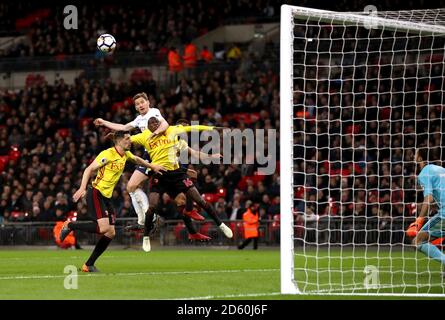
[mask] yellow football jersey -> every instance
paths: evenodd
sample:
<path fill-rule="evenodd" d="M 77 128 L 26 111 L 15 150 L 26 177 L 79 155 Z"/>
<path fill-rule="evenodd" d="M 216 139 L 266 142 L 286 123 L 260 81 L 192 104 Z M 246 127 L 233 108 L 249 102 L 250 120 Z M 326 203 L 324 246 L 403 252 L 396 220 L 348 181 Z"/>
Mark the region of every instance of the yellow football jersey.
<path fill-rule="evenodd" d="M 134 155 L 130 151 L 126 151 L 124 154 L 120 154 L 115 147 L 112 147 L 103 151 L 96 157 L 95 161 L 101 166 L 97 174 L 95 179 L 92 184 L 94 188 L 98 189 L 104 197 L 111 198 L 115 186 L 119 180 L 123 172 L 127 158 L 134 160 Z"/>
<path fill-rule="evenodd" d="M 178 169 L 180 166 L 178 156 L 178 151 L 184 147 L 182 143 L 178 141 L 177 137 L 179 133 L 189 132 L 193 130 L 204 131 L 213 130 L 213 126 L 194 125 L 196 126 L 171 126 L 161 135 L 154 138 L 149 141 L 147 140 L 152 132 L 148 129 L 139 134 L 131 136 L 131 141 L 143 146 L 150 156 L 151 163 L 162 165 L 166 170 L 170 171 Z"/>

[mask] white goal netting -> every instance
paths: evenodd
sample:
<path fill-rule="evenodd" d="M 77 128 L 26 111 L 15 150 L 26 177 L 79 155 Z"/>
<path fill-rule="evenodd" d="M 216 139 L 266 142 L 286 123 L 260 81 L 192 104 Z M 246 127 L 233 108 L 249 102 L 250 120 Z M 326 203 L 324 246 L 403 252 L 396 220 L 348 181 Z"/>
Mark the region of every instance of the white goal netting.
<path fill-rule="evenodd" d="M 298 7 L 283 6 L 281 28 L 281 195 L 282 201 L 281 228 L 282 293 L 360 294 L 445 294 L 442 265 L 415 249 L 405 231 L 416 218 L 417 205 L 423 201 L 423 194 L 417 183 L 414 158 L 415 148 L 429 147 L 435 160 L 445 159 L 442 149 L 445 144 L 444 55 L 445 35 L 445 9 L 387 12 L 379 12 L 375 14 L 330 12 Z M 441 248 L 440 240 L 433 243 Z"/>

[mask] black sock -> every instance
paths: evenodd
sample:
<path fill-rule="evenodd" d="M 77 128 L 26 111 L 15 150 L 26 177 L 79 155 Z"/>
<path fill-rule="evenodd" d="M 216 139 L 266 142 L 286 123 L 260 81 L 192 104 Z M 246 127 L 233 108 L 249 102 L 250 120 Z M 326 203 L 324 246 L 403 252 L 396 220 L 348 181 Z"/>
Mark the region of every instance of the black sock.
<path fill-rule="evenodd" d="M 92 266 L 100 255 L 105 251 L 112 239 L 104 235 L 99 239 L 91 255 L 87 261 L 86 264 L 88 266 Z"/>
<path fill-rule="evenodd" d="M 91 233 L 95 233 L 100 234 L 97 222 L 95 221 L 81 222 L 77 221 L 75 222 L 71 222 L 68 224 L 68 228 L 72 230 L 78 230 L 87 232 Z"/>
<path fill-rule="evenodd" d="M 191 219 L 190 218 L 186 216 L 182 216 L 182 218 L 187 229 L 190 235 L 191 233 L 192 235 L 197 233 L 196 229 L 195 229 Z"/>
<path fill-rule="evenodd" d="M 146 214 L 145 218 L 144 231 L 144 237 L 147 236 L 149 236 L 154 226 L 153 219 L 154 212 L 149 207 L 149 209 Z"/>
<path fill-rule="evenodd" d="M 218 226 L 219 226 L 223 223 L 222 222 L 217 215 L 215 210 L 214 209 L 209 203 L 205 202 L 205 203 L 202 207 L 210 216 L 213 219 L 217 225 Z"/>
<path fill-rule="evenodd" d="M 193 210 L 193 201 L 190 197 L 186 196 L 186 201 L 185 210 L 189 212 Z"/>

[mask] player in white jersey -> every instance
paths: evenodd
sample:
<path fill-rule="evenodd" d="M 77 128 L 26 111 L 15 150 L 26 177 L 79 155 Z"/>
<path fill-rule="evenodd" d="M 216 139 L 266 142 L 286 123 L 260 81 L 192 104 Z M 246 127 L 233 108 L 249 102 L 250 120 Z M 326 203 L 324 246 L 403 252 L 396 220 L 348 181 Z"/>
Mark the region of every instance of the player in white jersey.
<path fill-rule="evenodd" d="M 150 108 L 150 102 L 146 93 L 142 92 L 137 94 L 132 98 L 139 115 L 134 120 L 126 124 L 120 124 L 107 121 L 101 118 L 94 119 L 94 124 L 97 126 L 103 126 L 115 131 L 129 131 L 138 127 L 141 132 L 147 129 L 148 118 L 155 117 L 161 122 L 159 128 L 149 137 L 152 138 L 161 134 L 167 130 L 169 126 L 167 122 L 162 116 L 158 108 Z M 138 224 L 144 225 L 145 217 L 145 213 L 149 207 L 149 202 L 146 193 L 139 187 L 143 182 L 149 178 L 147 168 L 138 166 L 132 175 L 127 185 L 127 190 L 130 195 L 134 209 L 138 216 Z M 145 160 L 149 160 L 148 154 L 145 152 L 143 157 Z"/>

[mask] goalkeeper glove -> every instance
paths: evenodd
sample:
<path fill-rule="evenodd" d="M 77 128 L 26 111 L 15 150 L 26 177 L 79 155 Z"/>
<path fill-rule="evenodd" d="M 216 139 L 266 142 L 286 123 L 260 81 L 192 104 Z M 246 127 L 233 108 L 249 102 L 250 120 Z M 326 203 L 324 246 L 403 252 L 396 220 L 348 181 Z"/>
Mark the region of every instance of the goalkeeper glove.
<path fill-rule="evenodd" d="M 410 237 L 415 237 L 420 229 L 421 229 L 425 221 L 424 217 L 418 217 L 414 222 L 410 224 L 406 232 L 407 236 Z"/>

